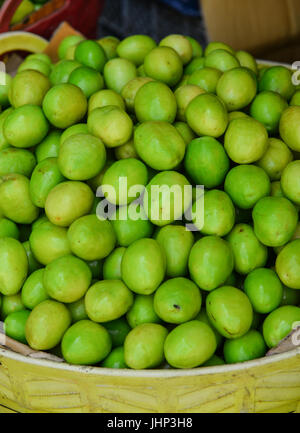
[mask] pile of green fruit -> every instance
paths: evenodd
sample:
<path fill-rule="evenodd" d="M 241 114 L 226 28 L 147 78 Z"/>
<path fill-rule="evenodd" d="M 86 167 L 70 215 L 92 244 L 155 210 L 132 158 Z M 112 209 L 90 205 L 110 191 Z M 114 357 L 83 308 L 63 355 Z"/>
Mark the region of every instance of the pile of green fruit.
<path fill-rule="evenodd" d="M 1 315 L 7 335 L 36 349 L 61 355 L 67 363 L 115 368 L 185 368 L 241 362 L 262 357 L 294 328 L 300 320 L 300 90 L 293 83 L 292 71 L 283 66 L 260 66 L 248 52 L 234 50 L 224 43 L 210 42 L 204 51 L 196 40 L 180 35 L 169 35 L 158 44 L 146 35 L 134 35 L 121 41 L 114 37 L 105 37 L 98 41 L 86 40 L 80 36 L 68 36 L 59 46 L 59 62 L 54 65 L 46 54 L 32 54 L 25 59 L 14 78 L 4 74 L 6 84 L 0 86 L 0 102 L 3 111 L 0 116 L 0 273 Z M 155 187 L 177 188 L 177 194 L 154 194 Z M 108 219 L 99 214 L 103 204 L 114 207 Z M 138 185 L 145 189 L 134 196 L 129 192 Z M 203 186 L 205 193 L 199 196 L 197 186 Z M 126 179 L 126 188 L 120 187 L 121 178 Z M 187 216 L 187 209 L 191 209 L 191 222 Z"/>

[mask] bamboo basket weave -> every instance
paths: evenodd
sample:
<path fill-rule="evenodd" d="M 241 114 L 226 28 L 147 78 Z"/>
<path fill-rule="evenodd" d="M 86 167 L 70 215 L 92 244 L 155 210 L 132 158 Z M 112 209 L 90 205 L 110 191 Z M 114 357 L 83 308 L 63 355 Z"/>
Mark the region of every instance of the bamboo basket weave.
<path fill-rule="evenodd" d="M 81 367 L 44 360 L 32 359 L 5 349 L 0 349 L 0 412 L 45 413 L 158 413 L 221 413 L 300 412 L 300 347 L 288 352 L 234 365 L 198 368 L 191 370 L 153 370 L 141 371 L 108 369 L 93 367 Z"/>

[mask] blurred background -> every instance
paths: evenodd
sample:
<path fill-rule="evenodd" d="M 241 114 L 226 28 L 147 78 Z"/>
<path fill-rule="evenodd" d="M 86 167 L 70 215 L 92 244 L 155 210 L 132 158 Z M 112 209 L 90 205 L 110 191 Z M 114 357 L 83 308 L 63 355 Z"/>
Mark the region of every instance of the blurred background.
<path fill-rule="evenodd" d="M 112 33 L 118 37 L 123 38 L 130 34 L 148 34 L 158 41 L 169 34 L 176 33 L 188 34 L 197 39 L 204 47 L 207 43 L 207 35 L 201 9 L 198 0 L 106 0 L 104 7 L 103 12 L 99 20 L 98 33 L 101 37 Z"/>
<path fill-rule="evenodd" d="M 168 34 L 177 33 L 189 35 L 195 38 L 205 47 L 209 41 L 214 40 L 221 41 L 229 44 L 235 49 L 243 49 L 249 51 L 258 58 L 291 63 L 296 60 L 300 60 L 300 0 L 116 0 L 0 0 L 0 33 L 12 30 L 23 30 L 32 32 L 49 39 L 61 22 L 67 21 L 76 29 L 91 38 L 99 38 L 106 35 L 114 35 L 122 39 L 131 34 L 148 34 L 158 41 Z"/>

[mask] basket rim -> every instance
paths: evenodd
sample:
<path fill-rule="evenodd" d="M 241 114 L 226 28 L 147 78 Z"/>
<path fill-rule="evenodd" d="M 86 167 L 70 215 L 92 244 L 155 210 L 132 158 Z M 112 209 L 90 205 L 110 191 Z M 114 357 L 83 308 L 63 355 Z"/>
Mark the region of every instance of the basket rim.
<path fill-rule="evenodd" d="M 295 357 L 300 356 L 300 347 L 286 352 L 236 364 L 204 367 L 200 367 L 192 369 L 154 369 L 144 370 L 122 369 L 114 369 L 92 366 L 83 366 L 73 365 L 63 362 L 63 363 L 42 359 L 31 358 L 0 347 L 0 357 L 6 358 L 35 366 L 78 373 L 91 374 L 98 376 L 128 378 L 160 378 L 189 377 L 216 374 L 232 373 L 250 370 L 256 367 L 262 367 L 268 365 L 277 363 Z"/>

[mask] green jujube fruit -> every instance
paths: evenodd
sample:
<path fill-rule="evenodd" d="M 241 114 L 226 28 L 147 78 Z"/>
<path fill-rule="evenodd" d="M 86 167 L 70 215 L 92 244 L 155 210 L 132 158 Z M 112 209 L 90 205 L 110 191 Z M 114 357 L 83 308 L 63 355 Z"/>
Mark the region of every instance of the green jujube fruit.
<path fill-rule="evenodd" d="M 42 266 L 37 260 L 32 252 L 29 240 L 26 241 L 22 243 L 22 244 L 25 250 L 27 256 L 28 262 L 28 275 L 29 275 L 33 272 L 41 268 Z"/>
<path fill-rule="evenodd" d="M 235 52 L 232 47 L 225 43 L 216 41 L 211 41 L 213 42 L 209 42 L 205 49 L 204 54 L 205 57 L 212 52 L 216 50 L 221 49 L 227 51 L 233 55 L 235 56 Z"/>
<path fill-rule="evenodd" d="M 59 152 L 60 139 L 61 135 L 62 135 L 60 131 L 55 130 L 50 132 L 49 133 L 45 139 L 36 147 L 35 152 L 36 158 L 38 163 L 45 159 L 53 157 L 57 157 Z"/>
<path fill-rule="evenodd" d="M 45 205 L 45 212 L 50 221 L 54 224 L 59 226 L 66 227 L 70 226 L 75 220 L 89 213 L 92 207 L 94 199 L 94 194 L 90 187 L 85 183 L 77 181 L 67 181 L 59 184 L 51 190 L 47 197 Z"/>
<path fill-rule="evenodd" d="M 217 344 L 217 348 L 219 348 L 223 342 L 224 338 L 214 327 L 211 322 L 206 311 L 205 302 L 202 304 L 204 304 L 201 309 L 197 316 L 196 315 L 195 320 L 206 323 L 209 327 L 210 326 L 213 331 L 215 335 Z"/>
<path fill-rule="evenodd" d="M 88 316 L 86 312 L 85 305 L 85 297 L 83 297 L 78 300 L 74 302 L 67 304 L 66 304 L 68 309 L 70 312 L 72 320 L 72 324 L 73 323 L 79 322 L 79 321 L 88 319 Z"/>
<path fill-rule="evenodd" d="M 74 56 L 76 60 L 85 66 L 92 68 L 99 72 L 102 72 L 104 66 L 107 61 L 106 55 L 103 49 L 100 44 L 95 41 L 91 40 L 83 40 L 76 46 Z"/>
<path fill-rule="evenodd" d="M 292 71 L 288 68 L 281 65 L 272 66 L 268 68 L 262 76 L 259 81 L 259 91 L 273 91 L 279 94 L 288 101 L 293 94 L 295 89 L 293 84 L 292 77 Z"/>
<path fill-rule="evenodd" d="M 205 65 L 206 67 L 210 67 L 218 69 L 223 72 L 225 72 L 235 68 L 239 68 L 240 64 L 236 57 L 232 53 L 225 49 L 219 48 L 212 51 L 207 54 L 206 52 Z"/>
<path fill-rule="evenodd" d="M 72 84 L 80 88 L 88 100 L 94 93 L 104 88 L 104 80 L 101 74 L 93 69 L 89 67 L 82 66 L 76 69 L 69 75 L 68 83 Z"/>
<path fill-rule="evenodd" d="M 297 306 L 300 305 L 300 291 L 296 289 L 292 289 L 284 285 L 283 288 L 283 293 L 280 306 L 289 305 L 293 305 Z"/>
<path fill-rule="evenodd" d="M 136 295 L 133 303 L 126 315 L 127 323 L 133 328 L 145 323 L 159 323 L 162 321 L 156 313 L 154 307 L 154 295 Z"/>
<path fill-rule="evenodd" d="M 138 91 L 147 83 L 152 81 L 154 80 L 149 77 L 136 77 L 129 81 L 123 88 L 121 94 L 121 98 L 122 100 L 122 97 L 125 102 L 126 108 L 128 112 L 133 113 L 135 112 L 135 101 Z M 125 109 L 124 105 L 119 108 Z"/>
<path fill-rule="evenodd" d="M 267 130 L 270 134 L 274 134 L 278 133 L 279 124 L 281 116 L 283 112 L 288 106 L 287 102 L 281 95 L 276 92 L 270 91 L 263 91 L 258 94 L 253 101 L 250 108 L 250 113 L 253 118 L 261 122 L 265 126 Z"/>
<path fill-rule="evenodd" d="M 253 270 L 260 267 L 264 267 L 267 261 L 268 255 L 268 248 L 260 242 L 256 236 L 252 227 L 248 224 L 240 223 L 235 226 L 226 239 L 231 246 L 234 255 L 235 271 L 240 274 L 244 275 L 248 274 Z"/>
<path fill-rule="evenodd" d="M 209 367 L 213 366 L 224 365 L 225 363 L 225 361 L 220 357 L 216 355 L 213 355 L 212 357 L 208 359 L 209 360 L 202 364 L 202 367 Z"/>
<path fill-rule="evenodd" d="M 194 72 L 203 68 L 204 68 L 205 58 L 201 56 L 196 56 L 185 66 L 184 71 L 185 76 L 189 76 L 193 74 L 193 72 Z"/>
<path fill-rule="evenodd" d="M 228 111 L 240 110 L 248 106 L 256 96 L 257 88 L 257 84 L 256 79 L 250 71 L 246 68 L 241 67 L 239 68 L 235 68 L 225 72 L 220 78 L 217 84 L 216 91 L 217 95 L 220 97 L 227 107 Z"/>
<path fill-rule="evenodd" d="M 194 319 L 200 311 L 202 303 L 202 296 L 198 287 L 191 280 L 181 277 L 170 279 L 162 284 L 156 291 L 154 295 L 154 309 L 156 313 L 164 322 L 176 324 L 180 324 Z"/>
<path fill-rule="evenodd" d="M 291 106 L 286 109 L 282 114 L 280 119 L 279 128 L 280 137 L 291 150 L 300 152 L 300 121 L 299 123 L 300 117 L 300 106 Z"/>
<path fill-rule="evenodd" d="M 293 161 L 288 164 L 284 169 L 282 173 L 281 180 L 281 187 L 285 196 L 295 204 L 300 206 L 300 160 L 296 160 L 298 161 Z"/>
<path fill-rule="evenodd" d="M 156 170 L 171 170 L 176 167 L 183 160 L 185 152 L 185 142 L 175 127 L 167 122 L 155 121 L 149 121 L 141 124 L 137 127 L 134 133 L 134 146 L 140 158 L 150 167 Z"/>
<path fill-rule="evenodd" d="M 13 295 L 17 294 L 20 290 L 27 276 L 28 270 L 28 262 L 25 250 L 21 243 L 17 240 L 12 238 L 0 238 L 0 292 L 4 295 Z"/>
<path fill-rule="evenodd" d="M 158 242 L 153 239 L 145 238 L 136 241 L 127 248 L 122 259 L 121 270 L 122 279 L 129 288 L 129 289 L 138 294 L 150 295 L 159 287 L 165 276 L 166 268 L 166 259 L 163 251 Z"/>
<path fill-rule="evenodd" d="M 30 196 L 34 205 L 41 208 L 45 207 L 46 200 L 49 193 L 56 185 L 65 180 L 65 179 L 60 170 L 59 167 L 57 158 L 48 158 L 37 164 L 32 174 L 30 181 Z"/>
<path fill-rule="evenodd" d="M 136 151 L 134 145 L 134 141 L 132 137 L 132 139 L 128 141 L 128 142 L 121 146 L 119 146 L 114 150 L 115 158 L 118 160 L 132 158 L 140 159 Z"/>
<path fill-rule="evenodd" d="M 44 97 L 50 88 L 50 82 L 49 78 L 40 72 L 35 70 L 25 70 L 21 72 L 18 72 L 12 80 L 10 88 L 10 100 L 12 107 L 17 108 L 26 105 L 32 105 L 41 106 L 43 101 Z"/>
<path fill-rule="evenodd" d="M 0 217 L 0 238 L 9 237 L 9 238 L 13 238 L 17 240 L 19 239 L 20 233 L 18 226 L 12 221 L 8 219 Z"/>
<path fill-rule="evenodd" d="M 92 274 L 88 265 L 82 260 L 76 257 L 69 255 L 58 258 L 46 266 L 43 278 L 43 283 L 47 293 L 51 298 L 64 303 L 71 303 L 77 301 L 83 297 L 89 288 L 92 278 Z"/>
<path fill-rule="evenodd" d="M 123 256 L 127 248 L 121 247 L 117 248 L 116 247 L 104 261 L 103 266 L 103 279 L 106 280 L 110 280 L 121 279 L 121 265 Z"/>
<path fill-rule="evenodd" d="M 177 220 L 182 219 L 183 214 L 188 210 L 192 202 L 192 188 L 185 176 L 175 171 L 162 171 L 153 177 L 149 184 L 147 185 L 143 199 L 143 205 L 147 216 L 152 223 L 158 226 L 165 226 Z"/>
<path fill-rule="evenodd" d="M 131 368 L 136 370 L 154 368 L 159 366 L 164 360 L 164 345 L 168 332 L 166 328 L 161 325 L 153 323 L 145 323 L 138 326 L 131 330 L 127 336 L 124 343 L 124 356 L 126 364 Z"/>
<path fill-rule="evenodd" d="M 245 51 L 241 50 L 240 50 L 236 52 L 235 55 L 239 62 L 241 66 L 247 68 L 251 70 L 257 75 L 258 71 L 258 68 L 257 63 L 254 57 L 249 53 Z"/>
<path fill-rule="evenodd" d="M 106 368 L 114 368 L 118 369 L 127 368 L 127 366 L 125 362 L 124 354 L 124 350 L 123 346 L 119 346 L 119 347 L 114 348 L 111 352 L 104 360 L 101 364 L 101 367 Z"/>
<path fill-rule="evenodd" d="M 0 151 L 0 176 L 8 174 L 20 174 L 25 176 L 29 178 L 36 164 L 36 160 L 33 154 L 29 151 L 24 149 L 19 149 L 10 147 Z"/>
<path fill-rule="evenodd" d="M 129 204 L 137 198 L 137 193 L 141 193 L 143 191 L 137 191 L 136 188 L 137 185 L 142 187 L 146 185 L 148 180 L 148 170 L 144 163 L 137 159 L 133 158 L 127 158 L 129 159 L 120 160 L 113 163 L 106 171 L 103 177 L 102 184 L 102 190 L 106 198 L 109 202 L 120 206 Z"/>
<path fill-rule="evenodd" d="M 233 340 L 226 340 L 224 344 L 224 356 L 226 363 L 230 364 L 235 363 L 249 361 L 253 359 L 261 358 L 265 355 L 267 348 L 266 344 L 263 337 L 260 332 L 254 330 L 250 330 L 249 332 L 242 336 Z"/>
<path fill-rule="evenodd" d="M 267 174 L 272 181 L 280 180 L 282 173 L 285 168 L 293 159 L 293 155 L 286 144 L 282 140 L 275 138 L 269 138 L 269 146 L 266 152 L 261 159 L 256 162 L 257 165 L 263 169 Z"/>
<path fill-rule="evenodd" d="M 298 213 L 294 205 L 287 199 L 283 197 L 264 197 L 257 202 L 253 210 L 252 215 L 254 226 L 254 231 L 257 237 L 264 245 L 269 246 L 276 247 L 284 245 L 290 240 L 294 233 L 297 226 L 298 218 Z"/>
<path fill-rule="evenodd" d="M 85 134 L 85 135 L 89 133 L 88 131 L 88 127 L 86 123 L 78 123 L 76 124 L 71 126 L 65 130 L 64 131 L 61 135 L 60 140 L 60 146 L 62 146 L 65 141 L 72 136 L 79 134 Z"/>
<path fill-rule="evenodd" d="M 180 57 L 184 65 L 188 64 L 192 58 L 193 56 L 193 49 L 192 45 L 190 41 L 186 36 L 178 34 L 172 34 L 167 36 L 161 40 L 159 46 L 164 47 L 169 47 L 175 50 Z"/>
<path fill-rule="evenodd" d="M 216 338 L 214 333 L 210 326 L 205 323 L 195 320 L 181 324 L 170 332 L 166 339 L 164 347 L 164 351 L 167 362 L 174 368 L 189 369 L 197 367 L 206 362 L 214 353 L 217 347 Z"/>
<path fill-rule="evenodd" d="M 177 111 L 177 105 L 175 96 L 171 89 L 166 84 L 152 80 L 151 82 L 144 84 L 137 93 L 134 102 L 134 108 L 136 117 L 139 122 L 158 121 L 174 123 Z"/>
<path fill-rule="evenodd" d="M 48 221 L 41 224 L 37 227 L 33 229 L 29 239 L 31 248 L 36 259 L 43 265 L 47 265 L 60 257 L 71 254 L 71 250 L 69 244 L 67 234 L 67 229 L 53 224 Z"/>
<path fill-rule="evenodd" d="M 194 236 L 192 232 L 187 230 L 184 226 L 174 225 L 168 225 L 161 228 L 155 236 L 156 240 L 164 251 L 166 256 L 166 276 L 172 278 L 186 276 L 188 271 L 188 260 L 194 241 Z"/>
<path fill-rule="evenodd" d="M 296 91 L 293 95 L 290 101 L 289 105 L 292 106 L 299 106 L 300 104 L 300 91 L 298 90 L 296 90 Z"/>
<path fill-rule="evenodd" d="M 179 55 L 173 48 L 169 47 L 161 47 L 154 48 L 151 52 L 146 55 L 144 62 L 144 68 L 146 76 L 150 77 L 156 80 L 164 83 L 171 87 L 176 85 L 182 77 L 183 71 L 183 63 Z"/>
<path fill-rule="evenodd" d="M 188 263 L 190 275 L 193 281 L 202 289 L 206 291 L 211 291 L 224 284 L 234 269 L 234 256 L 231 247 L 229 243 L 217 236 L 205 236 L 195 243 L 191 250 Z"/>
<path fill-rule="evenodd" d="M 185 113 L 186 119 L 188 124 L 197 135 L 202 136 L 209 136 L 217 138 L 224 134 L 228 124 L 228 114 L 224 104 L 216 95 L 206 93 L 198 96 L 192 100 L 186 109 Z"/>
<path fill-rule="evenodd" d="M 204 224 L 202 227 L 198 227 L 202 234 L 210 235 L 223 236 L 227 235 L 233 227 L 235 222 L 235 209 L 230 197 L 224 191 L 216 190 L 211 190 L 206 192 L 204 196 Z M 197 215 L 195 220 L 195 224 L 197 228 Z M 196 207 L 196 204 L 193 205 L 193 211 Z"/>
<path fill-rule="evenodd" d="M 98 282 L 89 288 L 85 296 L 85 307 L 89 318 L 95 322 L 108 322 L 120 318 L 127 313 L 133 302 L 133 295 L 132 293 L 121 280 L 105 280 Z"/>
<path fill-rule="evenodd" d="M 46 300 L 50 299 L 47 293 L 43 283 L 44 269 L 38 269 L 29 276 L 26 280 L 22 288 L 21 294 L 21 298 L 24 305 L 27 309 L 33 310 L 37 305 Z"/>
<path fill-rule="evenodd" d="M 102 325 L 107 329 L 112 340 L 112 347 L 117 347 L 123 345 L 126 337 L 128 333 L 129 333 L 131 329 L 125 318 L 126 317 L 122 317 L 118 319 L 103 323 Z"/>
<path fill-rule="evenodd" d="M 87 109 L 87 99 L 80 88 L 71 84 L 64 83 L 53 86 L 47 93 L 43 101 L 43 110 L 50 123 L 56 128 L 65 129 L 80 121 L 86 113 Z"/>
<path fill-rule="evenodd" d="M 45 76 L 48 77 L 51 71 L 51 65 L 41 59 L 31 57 L 31 58 L 28 56 L 19 67 L 17 71 L 19 73 L 23 71 L 28 70 L 32 71 L 33 70 L 37 71 L 41 73 Z"/>
<path fill-rule="evenodd" d="M 71 316 L 66 306 L 59 302 L 51 300 L 45 300 L 36 306 L 32 311 L 27 319 L 25 331 L 26 339 L 30 347 L 36 350 L 48 350 L 53 348 L 59 344 L 64 334 L 71 324 Z"/>
<path fill-rule="evenodd" d="M 220 79 L 222 75 L 221 71 L 215 68 L 206 67 L 202 67 L 193 71 L 188 79 L 188 84 L 195 85 L 204 90 L 204 92 L 212 93 L 216 93 L 217 84 Z"/>
<path fill-rule="evenodd" d="M 99 108 L 106 106 L 116 106 L 123 110 L 125 110 L 126 107 L 125 102 L 122 96 L 113 90 L 109 89 L 104 89 L 97 92 L 93 95 L 90 98 L 88 102 L 88 114 L 90 114 L 94 109 Z M 131 83 L 132 80 L 127 83 Z M 125 89 L 126 85 L 124 88 Z"/>
<path fill-rule="evenodd" d="M 238 165 L 230 170 L 226 177 L 224 185 L 224 189 L 236 206 L 242 209 L 251 209 L 256 204 L 258 200 L 270 194 L 271 187 L 270 180 L 266 172 L 261 168 L 254 165 Z"/>
<path fill-rule="evenodd" d="M 300 289 L 300 239 L 296 239 L 286 245 L 278 255 L 276 261 L 276 271 L 279 277 L 283 284 L 292 289 Z"/>
<path fill-rule="evenodd" d="M 94 135 L 102 140 L 106 147 L 113 148 L 126 144 L 131 138 L 133 131 L 133 122 L 129 115 L 123 110 L 117 106 L 113 105 L 93 109 L 88 116 L 88 127 L 90 134 Z"/>
<path fill-rule="evenodd" d="M 34 105 L 24 105 L 24 106 L 17 108 L 8 115 L 3 124 L 3 132 L 6 139 L 12 146 L 19 148 L 30 148 L 40 143 L 46 136 L 49 129 L 49 125 L 41 107 Z"/>
<path fill-rule="evenodd" d="M 63 59 L 54 65 L 50 74 L 49 78 L 52 85 L 53 86 L 67 83 L 70 76 L 73 71 L 78 68 L 82 66 L 81 65 L 80 63 L 74 60 L 68 59 Z"/>
<path fill-rule="evenodd" d="M 30 195 L 30 182 L 28 178 L 19 174 L 10 174 L 3 176 L 2 181 L 0 184 L 0 207 L 5 217 L 19 224 L 30 224 L 37 219 L 39 212 L 38 208 L 33 204 Z"/>
<path fill-rule="evenodd" d="M 103 260 L 94 260 L 90 261 L 86 261 L 92 273 L 93 280 L 94 279 L 102 279 L 103 273 Z"/>
<path fill-rule="evenodd" d="M 1 299 L 1 319 L 4 320 L 8 315 L 13 313 L 16 312 L 25 310 L 26 308 L 22 301 L 21 297 L 21 293 L 20 292 L 15 295 L 4 295 Z"/>
<path fill-rule="evenodd" d="M 261 123 L 254 119 L 249 117 L 243 117 L 231 121 L 225 134 L 224 145 L 226 151 L 230 159 L 237 164 L 250 164 L 261 159 L 267 150 L 269 145 L 267 129 Z"/>
<path fill-rule="evenodd" d="M 147 218 L 143 209 L 139 204 L 133 204 L 128 207 L 118 208 L 111 218 L 111 223 L 115 232 L 117 240 L 117 244 L 122 247 L 127 247 L 137 240 L 139 239 L 151 237 L 154 227 L 151 222 Z M 132 211 L 137 210 L 137 212 L 139 208 L 139 213 L 142 217 L 137 219 L 133 216 Z"/>
<path fill-rule="evenodd" d="M 204 185 L 205 188 L 214 188 L 222 184 L 227 173 L 230 167 L 230 163 L 223 146 L 218 141 L 212 137 L 201 137 L 193 140 L 188 144 L 185 159 L 185 168 L 187 173 L 197 185 Z"/>
<path fill-rule="evenodd" d="M 104 145 L 100 139 L 91 135 L 78 133 L 80 134 L 73 135 L 65 139 L 60 146 L 58 158 L 58 165 L 61 172 L 68 180 L 78 180 L 82 181 L 90 179 L 97 175 L 104 168 L 106 161 L 106 151 Z"/>
<path fill-rule="evenodd" d="M 275 181 L 271 183 L 271 189 L 270 196 L 279 197 L 284 197 L 283 191 L 282 190 L 280 181 Z"/>
<path fill-rule="evenodd" d="M 249 299 L 245 293 L 238 289 L 232 286 L 222 286 L 209 293 L 206 299 L 206 308 L 208 316 L 211 322 L 221 335 L 229 339 L 234 339 L 242 336 L 248 332 L 252 324 L 253 316 L 253 310 Z"/>
<path fill-rule="evenodd" d="M 10 147 L 10 145 L 5 136 L 3 131 L 3 127 L 5 119 L 12 113 L 14 109 L 11 107 L 7 109 L 0 114 L 0 151 Z"/>
<path fill-rule="evenodd" d="M 107 59 L 110 59 L 118 57 L 116 49 L 117 49 L 117 47 L 120 43 L 120 39 L 114 36 L 106 36 L 96 41 L 101 46 L 104 51 L 106 55 Z"/>
<path fill-rule="evenodd" d="M 90 261 L 96 260 L 100 260 L 108 256 L 114 249 L 116 242 L 116 237 L 111 222 L 106 220 L 101 220 L 95 215 L 87 215 L 78 219 L 72 223 L 68 230 L 68 238 L 71 251 L 77 256 L 82 259 Z"/>
<path fill-rule="evenodd" d="M 192 46 L 192 58 L 198 57 L 199 56 L 200 58 L 203 54 L 203 49 L 199 42 L 195 39 L 189 36 L 184 36 L 188 39 Z"/>
<path fill-rule="evenodd" d="M 71 46 L 76 45 L 83 40 L 84 40 L 84 37 L 80 35 L 72 35 L 65 37 L 59 45 L 58 50 L 58 56 L 60 59 L 64 59 L 65 58 L 67 53 L 67 49 Z"/>
<path fill-rule="evenodd" d="M 87 365 L 91 365 L 96 364 L 103 360 L 110 353 L 112 345 L 110 337 L 106 329 L 102 326 L 89 320 L 81 320 L 70 327 L 66 332 L 63 337 L 61 344 L 62 353 L 65 360 L 70 364 Z"/>
<path fill-rule="evenodd" d="M 4 322 L 4 330 L 6 335 L 11 338 L 24 344 L 27 344 L 25 333 L 25 329 L 27 320 L 30 314 L 30 311 L 26 310 L 22 310 L 24 311 L 14 312 L 7 316 Z"/>
<path fill-rule="evenodd" d="M 114 36 L 106 36 L 96 41 L 101 45 L 101 46 L 105 52 L 107 59 L 109 60 L 118 56 L 116 51 L 118 44 L 119 46 L 120 41 L 121 40 Z"/>
<path fill-rule="evenodd" d="M 190 84 L 186 84 L 177 88 L 175 92 L 174 93 L 176 99 L 177 105 L 177 114 L 176 118 L 181 121 L 186 121 L 185 114 L 186 109 L 190 102 L 197 96 L 206 92 L 198 86 L 196 85 Z"/>
<path fill-rule="evenodd" d="M 103 73 L 105 82 L 107 88 L 114 91 L 120 95 L 124 87 L 128 82 L 137 77 L 137 71 L 136 67 L 133 62 L 123 58 L 115 58 L 108 61 L 104 67 Z"/>
<path fill-rule="evenodd" d="M 116 50 L 119 57 L 124 58 L 132 62 L 137 66 L 143 64 L 145 56 L 154 49 L 157 45 L 155 41 L 150 37 L 146 35 L 133 35 L 127 37 L 121 41 L 118 45 Z"/>
<path fill-rule="evenodd" d="M 272 311 L 266 318 L 263 323 L 263 335 L 266 343 L 269 348 L 275 347 L 279 342 L 291 332 L 294 324 L 300 321 L 300 308 L 296 306 L 290 305 L 285 305 L 287 306 L 282 306 Z"/>
<path fill-rule="evenodd" d="M 275 272 L 271 269 L 263 268 L 258 268 L 249 273 L 246 278 L 244 282 L 244 290 L 251 302 L 253 307 L 254 311 L 258 313 L 265 314 L 269 313 L 274 310 L 280 305 L 282 298 L 283 292 L 283 288 L 281 283 L 278 277 Z"/>

